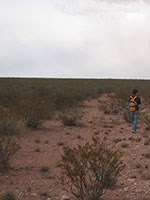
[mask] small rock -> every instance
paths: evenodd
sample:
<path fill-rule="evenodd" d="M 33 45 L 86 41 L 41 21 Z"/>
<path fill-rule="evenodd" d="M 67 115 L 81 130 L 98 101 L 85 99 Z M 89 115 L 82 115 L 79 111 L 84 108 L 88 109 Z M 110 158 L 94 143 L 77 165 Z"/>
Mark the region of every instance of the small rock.
<path fill-rule="evenodd" d="M 64 196 L 61 197 L 61 200 L 71 200 L 69 197 L 64 195 Z"/>
<path fill-rule="evenodd" d="M 125 190 L 123 191 L 128 192 L 129 190 L 129 188 L 127 187 L 123 189 Z"/>
<path fill-rule="evenodd" d="M 38 195 L 35 193 L 31 193 L 31 196 L 35 196 L 34 197 Z"/>
<path fill-rule="evenodd" d="M 128 178 L 127 181 L 130 182 L 135 182 L 135 179 L 133 178 Z"/>

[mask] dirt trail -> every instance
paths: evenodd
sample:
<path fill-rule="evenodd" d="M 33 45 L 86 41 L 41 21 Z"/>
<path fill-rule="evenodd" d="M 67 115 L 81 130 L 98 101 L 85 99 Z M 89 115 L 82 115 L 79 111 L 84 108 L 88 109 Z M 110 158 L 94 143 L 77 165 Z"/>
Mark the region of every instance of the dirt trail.
<path fill-rule="evenodd" d="M 21 150 L 16 155 L 12 162 L 12 169 L 6 174 L 0 176 L 0 193 L 11 191 L 16 194 L 19 200 L 39 200 L 43 199 L 60 200 L 63 195 L 70 195 L 62 190 L 58 182 L 58 178 L 60 175 L 59 165 L 63 147 L 64 144 L 67 145 L 75 146 L 79 144 L 83 144 L 87 141 L 91 141 L 92 137 L 95 135 L 115 148 L 120 149 L 123 153 L 123 160 L 126 166 L 117 183 L 115 188 L 107 191 L 103 196 L 103 200 L 149 200 L 150 194 L 150 165 L 149 158 L 145 158 L 143 154 L 150 153 L 150 145 L 144 145 L 146 139 L 150 137 L 150 132 L 145 130 L 146 126 L 142 120 L 139 120 L 139 124 L 137 133 L 133 135 L 131 132 L 131 125 L 124 120 L 122 112 L 105 114 L 101 106 L 101 101 L 109 102 L 109 95 L 104 95 L 98 99 L 100 100 L 95 99 L 84 101 L 80 109 L 83 113 L 83 117 L 80 121 L 81 126 L 64 126 L 60 120 L 56 120 L 46 121 L 43 125 L 44 128 L 40 130 L 28 130 L 20 140 Z"/>

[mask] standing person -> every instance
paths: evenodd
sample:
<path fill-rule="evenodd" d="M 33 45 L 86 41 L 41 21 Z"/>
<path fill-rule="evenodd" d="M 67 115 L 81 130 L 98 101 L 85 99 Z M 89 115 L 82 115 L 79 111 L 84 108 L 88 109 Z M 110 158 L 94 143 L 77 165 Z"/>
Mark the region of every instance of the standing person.
<path fill-rule="evenodd" d="M 139 105 L 141 104 L 141 100 L 139 96 L 138 95 L 138 91 L 137 89 L 133 89 L 132 94 L 130 97 L 129 104 L 131 114 L 132 126 L 132 131 L 130 132 L 135 133 L 136 131 L 138 122 L 139 112 Z"/>

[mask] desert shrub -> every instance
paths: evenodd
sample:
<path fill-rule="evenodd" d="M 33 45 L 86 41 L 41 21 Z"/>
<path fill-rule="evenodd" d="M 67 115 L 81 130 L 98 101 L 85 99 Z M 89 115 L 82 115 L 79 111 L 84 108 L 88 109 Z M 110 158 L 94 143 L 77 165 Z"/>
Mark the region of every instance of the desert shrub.
<path fill-rule="evenodd" d="M 30 100 L 32 101 L 27 102 L 27 104 L 24 110 L 23 111 L 24 118 L 25 120 L 25 124 L 27 127 L 38 128 L 42 121 L 43 120 L 50 119 L 53 112 L 53 108 L 49 105 L 43 100 L 39 101 L 41 100 L 34 100 L 36 101 Z"/>
<path fill-rule="evenodd" d="M 13 134 L 18 135 L 19 133 L 18 126 L 18 122 L 17 121 L 12 119 L 7 119 L 9 120 L 5 120 L 0 122 L 0 135 L 10 136 L 11 135 L 15 135 Z"/>
<path fill-rule="evenodd" d="M 55 93 L 53 101 L 54 101 L 55 107 L 57 110 L 61 110 L 65 108 L 68 108 L 74 106 L 77 102 L 77 100 L 74 94 L 73 95 L 71 90 L 70 92 L 63 90 L 64 91 L 60 90 L 57 90 L 59 91 L 55 91 L 57 92 Z"/>
<path fill-rule="evenodd" d="M 62 162 L 61 166 L 62 170 L 62 182 L 75 197 L 76 199 L 81 200 L 98 200 L 106 189 L 111 186 L 115 184 L 120 173 L 123 169 L 123 165 L 121 161 L 121 153 L 113 150 L 107 147 L 102 143 L 99 142 L 98 138 L 93 138 L 91 145 L 88 141 L 84 146 L 77 145 L 79 146 L 76 148 L 72 148 L 67 146 L 63 148 L 64 152 L 62 156 Z"/>
<path fill-rule="evenodd" d="M 9 119 L 6 121 L 2 121 L 4 122 L 0 124 L 0 135 L 10 136 L 11 135 L 15 135 L 19 136 L 21 131 L 21 126 L 24 124 L 21 122 L 17 121 L 13 119 Z"/>
<path fill-rule="evenodd" d="M 107 114 L 111 114 L 111 113 L 115 114 L 119 112 L 121 110 L 120 107 L 119 103 L 117 99 L 115 99 L 115 97 L 110 94 L 110 97 L 108 97 L 109 99 L 107 101 L 97 100 L 98 102 L 98 106 L 101 111 L 102 109 L 104 113 Z"/>
<path fill-rule="evenodd" d="M 10 136 L 15 135 L 19 136 L 22 130 L 24 125 L 23 122 L 19 121 L 16 116 L 12 114 L 7 110 L 0 110 L 0 136 Z"/>
<path fill-rule="evenodd" d="M 41 85 L 35 90 L 34 95 L 38 97 L 43 97 L 41 98 L 45 97 L 44 98 L 49 96 L 50 95 L 50 91 L 49 88 L 44 85 Z"/>
<path fill-rule="evenodd" d="M 8 170 L 10 166 L 10 162 L 13 157 L 15 154 L 20 148 L 20 146 L 15 139 L 8 137 L 1 137 L 0 140 L 0 172 L 3 172 Z"/>
<path fill-rule="evenodd" d="M 6 109 L 3 110 L 0 110 L 0 148 L 0 172 L 2 172 L 8 170 L 10 166 L 10 162 L 12 158 L 19 149 L 20 148 L 18 142 L 17 144 L 17 139 L 14 139 L 19 137 L 23 128 L 23 123 L 17 120 L 17 117 L 11 113 Z"/>
<path fill-rule="evenodd" d="M 82 112 L 81 112 L 76 108 L 70 108 L 65 110 L 61 113 L 60 117 L 64 125 L 71 126 L 75 126 L 79 124 L 79 120 L 80 120 L 82 116 Z"/>
<path fill-rule="evenodd" d="M 7 192 L 5 193 L 0 196 L 0 200 L 16 200 L 16 196 L 11 192 Z"/>

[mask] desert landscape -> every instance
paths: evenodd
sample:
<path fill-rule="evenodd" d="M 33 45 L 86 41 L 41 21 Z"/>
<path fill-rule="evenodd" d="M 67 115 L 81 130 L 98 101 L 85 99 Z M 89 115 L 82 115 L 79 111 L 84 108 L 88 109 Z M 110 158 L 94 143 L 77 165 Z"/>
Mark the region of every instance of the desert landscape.
<path fill-rule="evenodd" d="M 77 147 L 78 144 L 83 145 L 88 141 L 91 142 L 93 137 L 98 137 L 99 140 L 105 143 L 110 147 L 122 152 L 122 160 L 125 165 L 125 167 L 118 178 L 114 187 L 107 189 L 101 197 L 102 200 L 150 200 L 150 194 L 150 130 L 143 116 L 147 109 L 145 100 L 142 98 L 141 114 L 139 119 L 138 128 L 136 134 L 131 133 L 131 125 L 125 117 L 128 113 L 127 105 L 123 108 L 117 104 L 114 93 L 104 93 L 95 98 L 88 97 L 88 99 L 79 102 L 75 109 L 69 109 L 72 116 L 77 111 L 80 117 L 76 117 L 75 124 L 71 125 L 64 124 L 59 111 L 55 112 L 52 118 L 48 120 L 42 120 L 37 128 L 28 127 L 24 128 L 21 135 L 18 139 L 20 148 L 13 157 L 11 161 L 11 167 L 6 173 L 0 173 L 0 199 L 10 200 L 14 199 L 23 200 L 61 200 L 69 199 L 74 200 L 74 196 L 63 189 L 68 186 L 62 186 L 60 183 L 61 170 L 60 166 L 61 156 L 63 153 L 63 146 Z"/>
<path fill-rule="evenodd" d="M 150 64 L 150 0 L 38 0 L 12 0 L 0 0 L 0 137 L 0 200 L 150 200 Z"/>

